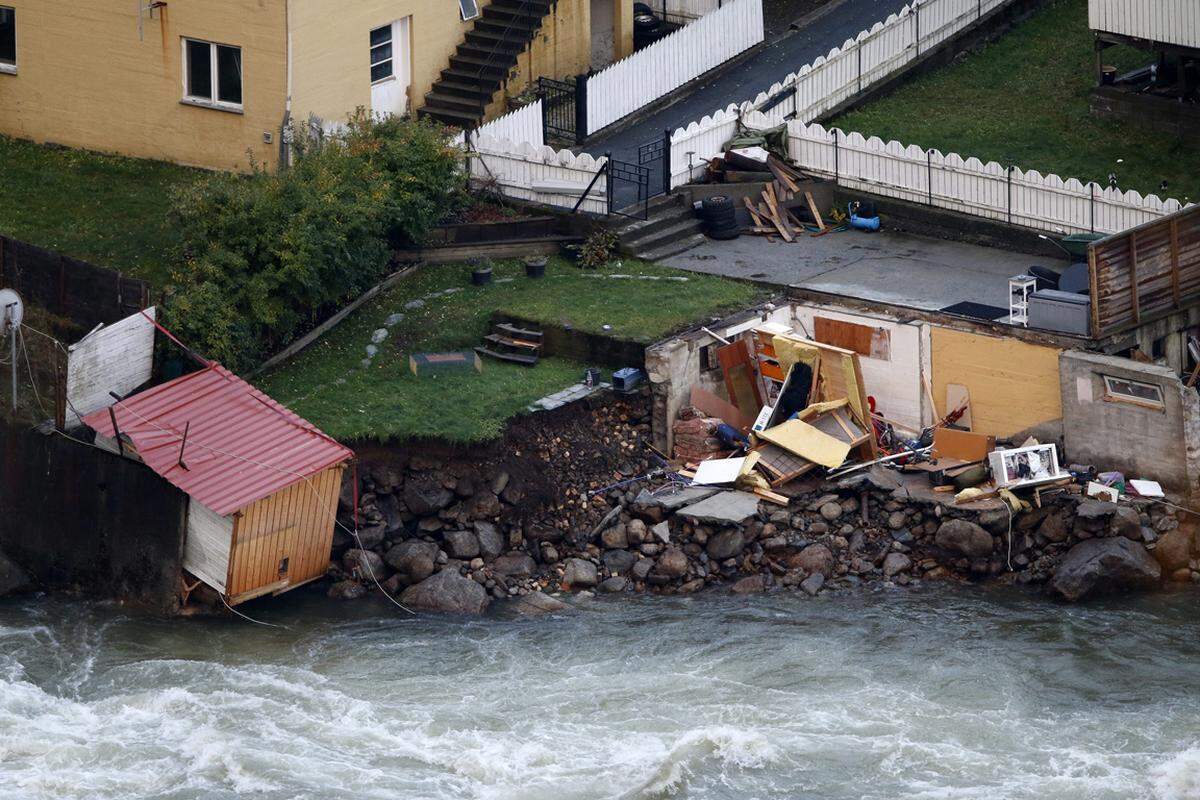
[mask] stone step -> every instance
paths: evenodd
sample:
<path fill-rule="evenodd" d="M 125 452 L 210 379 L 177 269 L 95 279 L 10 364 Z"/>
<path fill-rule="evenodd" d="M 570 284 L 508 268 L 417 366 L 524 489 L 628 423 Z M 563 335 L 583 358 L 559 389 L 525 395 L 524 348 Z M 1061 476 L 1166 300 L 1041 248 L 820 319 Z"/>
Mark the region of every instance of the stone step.
<path fill-rule="evenodd" d="M 653 262 L 662 260 L 672 256 L 677 255 L 705 243 L 708 239 L 701 232 L 670 242 L 655 250 L 638 253 L 638 257 L 644 260 Z"/>

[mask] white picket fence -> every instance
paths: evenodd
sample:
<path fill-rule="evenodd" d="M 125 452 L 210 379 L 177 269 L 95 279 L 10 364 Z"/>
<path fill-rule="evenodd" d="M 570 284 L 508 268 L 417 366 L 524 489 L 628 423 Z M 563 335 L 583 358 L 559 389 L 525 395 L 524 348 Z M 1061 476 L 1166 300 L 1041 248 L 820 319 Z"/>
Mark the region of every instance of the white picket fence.
<path fill-rule="evenodd" d="M 1013 0 L 921 0 L 903 8 L 855 37 L 780 81 L 751 101 L 750 106 L 766 112 L 771 118 L 781 120 L 786 116 L 808 121 L 820 116 L 879 81 L 885 79 L 991 12 L 1007 4 Z"/>
<path fill-rule="evenodd" d="M 481 134 L 472 139 L 473 150 L 469 154 L 471 179 L 478 185 L 491 185 L 508 197 L 569 209 L 574 207 L 605 161 L 585 153 L 577 155 L 568 150 L 555 151 L 552 147 L 508 140 Z M 586 199 L 579 206 L 579 210 L 597 214 L 607 214 L 606 178 L 602 175 L 588 192 Z"/>
<path fill-rule="evenodd" d="M 542 102 L 540 99 L 480 126 L 470 133 L 472 144 L 482 136 L 486 136 L 499 140 L 503 139 L 519 143 L 526 143 L 536 146 L 543 146 Z M 461 146 L 465 144 L 467 133 L 461 132 L 454 138 L 454 143 Z"/>
<path fill-rule="evenodd" d="M 713 12 L 598 72 L 587 79 L 587 121 L 589 134 L 597 131 L 665 95 L 758 43 L 764 39 L 762 0 L 731 0 Z"/>

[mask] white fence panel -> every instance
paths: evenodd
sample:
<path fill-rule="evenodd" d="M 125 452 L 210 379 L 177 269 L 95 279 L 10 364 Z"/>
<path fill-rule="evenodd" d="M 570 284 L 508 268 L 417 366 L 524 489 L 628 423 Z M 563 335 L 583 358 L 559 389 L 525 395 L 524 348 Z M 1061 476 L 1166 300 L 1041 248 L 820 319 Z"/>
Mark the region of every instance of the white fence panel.
<path fill-rule="evenodd" d="M 473 133 L 473 142 L 480 136 L 487 136 L 497 139 L 506 139 L 514 142 L 527 143 L 537 146 L 543 145 L 543 119 L 542 103 L 541 99 L 522 107 L 481 126 Z"/>
<path fill-rule="evenodd" d="M 1193 0 L 1089 0 L 1089 25 L 1090 29 L 1200 49 L 1200 4 Z"/>
<path fill-rule="evenodd" d="M 590 77 L 587 82 L 587 109 L 588 133 L 593 133 L 622 118 L 762 41 L 764 37 L 761 0 L 731 0 L 716 11 L 619 61 Z"/>
<path fill-rule="evenodd" d="M 153 362 L 156 308 L 150 307 L 143 313 L 136 313 L 113 324 L 99 328 L 68 348 L 66 397 L 69 409 L 75 414 L 82 416 L 111 405 L 110 391 L 123 396 L 150 380 Z"/>
<path fill-rule="evenodd" d="M 806 172 L 835 179 L 839 185 L 876 194 L 921 203 L 1055 233 L 1096 232 L 1115 233 L 1183 208 L 1180 202 L 1118 190 L 1040 173 L 940 152 L 840 131 L 795 121 L 789 122 L 789 156 Z"/>
<path fill-rule="evenodd" d="M 482 135 L 473 141 L 475 150 L 470 159 L 472 179 L 479 183 L 491 185 L 508 197 L 573 209 L 604 162 L 604 158 L 596 159 L 587 153 L 576 155 L 569 150 L 557 151 L 550 147 L 517 142 Z M 599 214 L 607 214 L 607 201 L 605 180 L 602 176 L 592 187 L 579 207 L 581 211 Z"/>

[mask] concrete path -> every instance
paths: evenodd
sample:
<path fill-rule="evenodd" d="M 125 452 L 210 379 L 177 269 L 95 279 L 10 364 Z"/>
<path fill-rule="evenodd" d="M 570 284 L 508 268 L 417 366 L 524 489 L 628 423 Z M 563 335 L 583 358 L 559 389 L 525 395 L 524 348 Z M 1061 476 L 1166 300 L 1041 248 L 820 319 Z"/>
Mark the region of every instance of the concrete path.
<path fill-rule="evenodd" d="M 904 6 L 904 0 L 843 0 L 834 7 L 800 30 L 789 33 L 765 45 L 743 61 L 720 71 L 713 79 L 693 86 L 670 106 L 623 127 L 618 123 L 587 142 L 583 150 L 596 156 L 611 152 L 615 159 L 636 163 L 638 146 L 660 137 L 666 129 L 674 130 L 730 104 L 752 99 L 788 74 L 843 43 Z"/>
<path fill-rule="evenodd" d="M 799 287 L 924 310 L 936 310 L 965 301 L 1008 309 L 1007 278 L 1025 272 L 1029 266 L 1037 264 L 1060 270 L 1067 266 L 1067 262 L 957 242 L 886 231 L 875 233 L 848 231 L 806 238 L 797 243 L 768 242 L 765 237 L 744 235 L 733 241 L 707 241 L 704 245 L 665 260 L 664 264 L 686 270 Z"/>

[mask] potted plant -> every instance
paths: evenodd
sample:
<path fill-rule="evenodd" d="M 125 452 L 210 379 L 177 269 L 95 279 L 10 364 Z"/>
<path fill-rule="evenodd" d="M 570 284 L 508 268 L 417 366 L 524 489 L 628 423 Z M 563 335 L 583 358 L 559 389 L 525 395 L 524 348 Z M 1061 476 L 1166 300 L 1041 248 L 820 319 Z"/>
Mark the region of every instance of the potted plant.
<path fill-rule="evenodd" d="M 549 258 L 549 256 L 539 255 L 537 256 L 528 256 L 524 258 L 525 272 L 528 278 L 540 278 L 544 277 L 546 268 Z"/>

